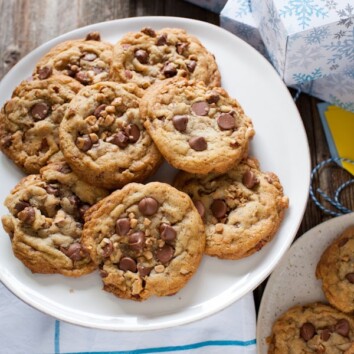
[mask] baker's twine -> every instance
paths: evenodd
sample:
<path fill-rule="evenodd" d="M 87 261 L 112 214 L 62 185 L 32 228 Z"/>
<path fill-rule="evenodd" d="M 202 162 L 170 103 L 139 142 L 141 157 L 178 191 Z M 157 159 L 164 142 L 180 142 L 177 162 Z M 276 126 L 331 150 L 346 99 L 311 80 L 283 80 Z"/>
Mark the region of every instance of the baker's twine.
<path fill-rule="evenodd" d="M 316 176 L 322 168 L 331 163 L 339 163 L 344 162 L 349 163 L 354 165 L 354 161 L 350 159 L 346 158 L 333 158 L 333 157 L 319 163 L 311 172 L 310 185 L 310 189 L 309 193 L 311 198 L 317 207 L 321 209 L 325 213 L 334 216 L 338 216 L 353 212 L 353 211 L 344 206 L 340 201 L 340 197 L 341 193 L 345 188 L 354 183 L 354 179 L 350 179 L 339 186 L 336 190 L 333 198 L 329 197 L 321 188 L 317 188 L 315 192 L 313 186 L 313 181 Z M 327 202 L 334 207 L 337 211 L 330 210 L 321 203 L 315 194 L 317 193 Z"/>

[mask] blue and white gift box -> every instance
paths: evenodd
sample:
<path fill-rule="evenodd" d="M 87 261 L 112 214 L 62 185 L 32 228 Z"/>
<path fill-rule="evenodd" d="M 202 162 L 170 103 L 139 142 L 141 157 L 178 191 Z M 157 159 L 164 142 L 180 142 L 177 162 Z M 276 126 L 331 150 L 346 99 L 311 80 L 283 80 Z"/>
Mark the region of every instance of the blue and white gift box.
<path fill-rule="evenodd" d="M 211 11 L 216 13 L 220 13 L 227 1 L 228 0 L 185 0 L 187 1 L 194 4 L 207 9 Z"/>

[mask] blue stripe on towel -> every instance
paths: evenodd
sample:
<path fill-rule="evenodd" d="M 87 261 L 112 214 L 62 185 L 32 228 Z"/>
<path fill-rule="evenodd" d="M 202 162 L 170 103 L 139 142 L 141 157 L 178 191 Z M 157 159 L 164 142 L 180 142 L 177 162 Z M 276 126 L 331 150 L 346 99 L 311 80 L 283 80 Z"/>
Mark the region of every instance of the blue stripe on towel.
<path fill-rule="evenodd" d="M 116 351 L 84 352 L 69 352 L 65 354 L 140 354 L 155 353 L 170 352 L 187 350 L 210 346 L 239 346 L 244 347 L 254 345 L 256 344 L 256 339 L 247 341 L 229 340 L 219 340 L 198 342 L 196 343 L 178 346 L 157 347 L 153 348 L 146 348 L 133 350 L 123 351 Z"/>

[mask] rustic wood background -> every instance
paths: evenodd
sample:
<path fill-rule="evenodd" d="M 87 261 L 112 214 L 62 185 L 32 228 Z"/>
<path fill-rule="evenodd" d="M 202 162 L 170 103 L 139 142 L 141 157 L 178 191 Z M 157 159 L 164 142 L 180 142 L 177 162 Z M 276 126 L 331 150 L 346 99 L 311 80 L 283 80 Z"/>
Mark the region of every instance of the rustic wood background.
<path fill-rule="evenodd" d="M 219 16 L 206 10 L 181 0 L 64 0 L 0 0 L 0 79 L 24 56 L 41 44 L 59 35 L 79 27 L 98 22 L 137 16 L 173 16 L 193 18 L 219 25 Z M 329 151 L 319 117 L 316 105 L 319 101 L 302 93 L 297 101 L 297 105 L 303 120 L 309 142 L 313 168 L 316 164 L 330 157 Z M 351 178 L 349 174 L 338 167 L 334 166 L 323 171 L 315 185 L 320 185 L 323 190 L 332 195 L 338 185 Z M 326 215 L 309 199 L 305 214 L 297 235 L 298 237 L 308 230 L 331 217 Z M 354 188 L 350 187 L 342 193 L 342 201 L 349 209 L 354 210 Z M 264 288 L 265 282 L 254 291 L 257 309 Z"/>

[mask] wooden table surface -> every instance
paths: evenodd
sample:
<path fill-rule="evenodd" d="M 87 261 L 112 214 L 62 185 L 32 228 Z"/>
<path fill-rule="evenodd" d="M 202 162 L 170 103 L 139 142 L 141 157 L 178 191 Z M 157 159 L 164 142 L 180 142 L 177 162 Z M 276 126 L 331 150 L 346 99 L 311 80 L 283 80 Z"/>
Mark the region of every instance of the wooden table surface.
<path fill-rule="evenodd" d="M 80 27 L 94 23 L 116 19 L 138 16 L 174 16 L 192 18 L 219 25 L 219 16 L 206 10 L 181 0 L 70 0 L 0 0 L 0 80 L 19 59 L 43 43 L 61 34 Z M 330 157 L 329 151 L 316 107 L 318 100 L 302 93 L 297 101 L 297 106 L 301 115 L 306 130 L 310 148 L 312 168 L 320 162 Z M 351 175 L 335 166 L 324 171 L 315 185 L 319 183 L 324 190 L 331 195 L 339 184 L 349 179 Z M 326 215 L 309 199 L 303 220 L 297 234 L 297 238 L 308 230 L 331 217 Z M 349 188 L 343 192 L 342 201 L 349 209 L 354 210 L 353 188 Z M 257 309 L 264 288 L 265 282 L 254 291 L 255 300 Z"/>

